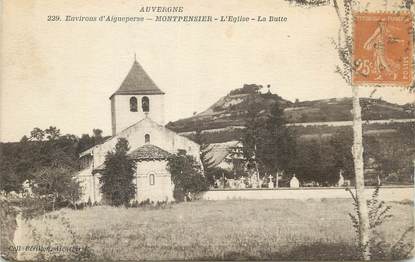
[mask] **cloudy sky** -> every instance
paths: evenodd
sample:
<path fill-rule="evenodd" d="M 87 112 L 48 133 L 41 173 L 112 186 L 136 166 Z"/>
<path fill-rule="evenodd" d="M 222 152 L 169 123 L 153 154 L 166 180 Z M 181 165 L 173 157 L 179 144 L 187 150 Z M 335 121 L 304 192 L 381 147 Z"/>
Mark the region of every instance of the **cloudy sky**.
<path fill-rule="evenodd" d="M 109 97 L 119 86 L 132 65 L 135 53 L 139 62 L 156 83 L 166 94 L 166 120 L 171 121 L 190 116 L 196 111 L 200 113 L 231 90 L 240 87 L 245 83 L 271 84 L 271 91 L 289 100 L 308 100 L 351 96 L 351 90 L 334 71 L 338 59 L 330 39 L 337 36 L 338 22 L 332 7 L 308 9 L 294 7 L 283 1 L 267 0 L 261 1 L 151 1 L 83 1 L 79 0 L 63 1 L 6 1 L 3 6 L 3 32 L 1 52 L 2 58 L 1 85 L 1 141 L 17 141 L 35 127 L 46 128 L 51 125 L 60 128 L 62 133 L 80 134 L 90 133 L 93 128 L 103 129 L 105 135 L 109 135 L 111 130 Z M 47 15 L 96 16 L 106 15 L 127 16 L 143 16 L 138 11 L 141 6 L 183 6 L 185 11 L 179 15 L 246 16 L 286 16 L 289 20 L 284 23 L 158 23 L 149 20 L 139 23 L 47 22 Z M 398 103 L 414 102 L 415 96 L 401 89 L 388 87 L 378 90 L 374 96 Z M 373 89 L 365 86 L 361 91 L 362 96 L 368 95 Z M 154 14 L 143 14 L 147 17 L 154 17 Z"/>

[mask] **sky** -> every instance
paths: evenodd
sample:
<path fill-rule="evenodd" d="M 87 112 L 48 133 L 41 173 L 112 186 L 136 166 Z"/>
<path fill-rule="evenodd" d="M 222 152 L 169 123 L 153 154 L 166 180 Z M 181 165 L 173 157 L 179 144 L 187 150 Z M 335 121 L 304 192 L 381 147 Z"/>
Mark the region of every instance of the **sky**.
<path fill-rule="evenodd" d="M 339 97 L 351 97 L 351 91 L 339 75 L 334 72 L 338 59 L 331 40 L 337 37 L 339 25 L 334 11 L 331 6 L 307 9 L 293 6 L 284 1 L 265 0 L 261 1 L 230 0 L 226 1 L 130 1 L 66 0 L 62 1 L 40 0 L 12 1 L 5 0 L 2 9 L 3 17 L 1 46 L 0 141 L 17 141 L 36 127 L 44 129 L 50 126 L 57 126 L 63 134 L 76 134 L 91 133 L 94 128 L 101 128 L 106 136 L 111 134 L 110 95 L 117 90 L 134 62 L 134 55 L 159 88 L 165 92 L 165 116 L 166 122 L 191 116 L 195 112 L 201 112 L 232 90 L 247 84 L 271 84 L 271 91 L 293 102 L 297 97 L 300 101 Z M 141 6 L 183 6 L 184 12 L 179 15 L 248 16 L 287 16 L 287 23 L 157 23 L 153 21 L 133 23 L 55 22 L 47 22 L 47 15 L 96 16 L 104 15 L 129 16 L 143 16 L 138 11 Z M 377 90 L 374 96 L 396 103 L 415 102 L 415 96 L 398 87 L 385 87 Z M 370 87 L 361 87 L 361 96 L 368 96 L 374 89 Z M 155 17 L 151 12 L 145 17 Z"/>

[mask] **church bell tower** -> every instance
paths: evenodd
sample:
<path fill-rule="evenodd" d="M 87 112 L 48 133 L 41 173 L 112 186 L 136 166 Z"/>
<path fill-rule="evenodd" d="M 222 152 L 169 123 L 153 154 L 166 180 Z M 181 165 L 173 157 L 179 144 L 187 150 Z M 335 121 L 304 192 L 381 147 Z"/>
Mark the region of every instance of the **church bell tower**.
<path fill-rule="evenodd" d="M 164 92 L 160 90 L 154 82 L 135 59 L 135 60 L 130 70 L 118 90 L 110 96 L 111 104 L 112 134 L 114 136 L 119 132 L 145 118 L 148 117 L 159 124 L 164 125 Z"/>

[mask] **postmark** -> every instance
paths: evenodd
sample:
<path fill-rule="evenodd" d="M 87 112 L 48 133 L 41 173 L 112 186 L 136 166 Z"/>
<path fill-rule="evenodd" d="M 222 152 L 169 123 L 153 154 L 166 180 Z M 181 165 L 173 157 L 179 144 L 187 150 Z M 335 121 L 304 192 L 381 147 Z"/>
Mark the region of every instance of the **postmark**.
<path fill-rule="evenodd" d="M 413 68 L 412 64 L 413 58 L 413 42 L 412 15 L 408 12 L 390 12 L 374 13 L 361 12 L 353 14 L 353 66 L 352 81 L 353 85 L 376 85 L 399 86 L 410 86 L 413 80 Z"/>

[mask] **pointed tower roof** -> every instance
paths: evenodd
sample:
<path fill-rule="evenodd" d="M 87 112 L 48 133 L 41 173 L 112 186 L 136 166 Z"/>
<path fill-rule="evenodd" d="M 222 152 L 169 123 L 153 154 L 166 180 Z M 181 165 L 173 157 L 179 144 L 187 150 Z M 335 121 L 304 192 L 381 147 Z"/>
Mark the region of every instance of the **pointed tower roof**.
<path fill-rule="evenodd" d="M 110 98 L 114 95 L 118 94 L 121 95 L 145 95 L 162 94 L 166 94 L 158 88 L 154 82 L 144 70 L 140 64 L 135 60 L 129 72 L 119 88 L 114 94 L 112 94 Z"/>

